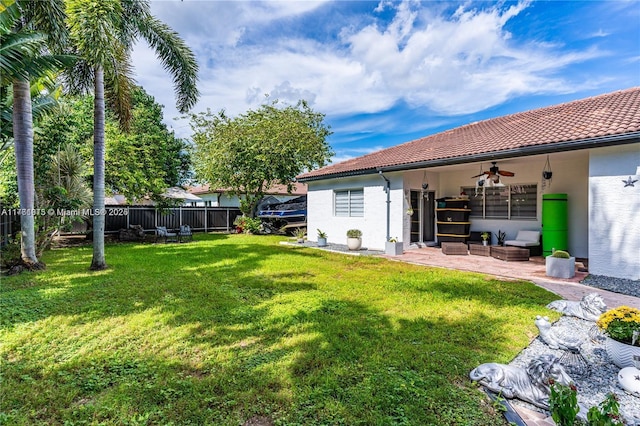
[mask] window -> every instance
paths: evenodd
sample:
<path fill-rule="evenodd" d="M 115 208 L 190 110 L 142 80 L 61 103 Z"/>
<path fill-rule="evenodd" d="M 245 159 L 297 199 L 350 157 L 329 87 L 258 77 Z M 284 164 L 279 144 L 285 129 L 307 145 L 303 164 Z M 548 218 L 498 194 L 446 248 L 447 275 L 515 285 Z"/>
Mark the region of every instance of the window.
<path fill-rule="evenodd" d="M 506 185 L 502 187 L 481 187 L 477 189 L 474 187 L 465 187 L 461 188 L 465 193 L 470 194 L 470 201 L 469 205 L 471 210 L 470 216 L 488 219 L 536 219 L 537 215 L 537 185 Z"/>
<path fill-rule="evenodd" d="M 334 191 L 334 215 L 342 217 L 364 217 L 364 194 L 363 189 L 354 190 Z"/>

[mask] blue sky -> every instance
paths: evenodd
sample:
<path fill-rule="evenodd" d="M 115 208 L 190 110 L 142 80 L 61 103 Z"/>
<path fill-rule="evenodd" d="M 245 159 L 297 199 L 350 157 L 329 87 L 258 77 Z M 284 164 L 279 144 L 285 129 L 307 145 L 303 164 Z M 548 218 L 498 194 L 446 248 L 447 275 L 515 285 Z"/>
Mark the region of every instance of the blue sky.
<path fill-rule="evenodd" d="M 265 95 L 292 103 L 304 97 L 316 111 L 324 113 L 333 133 L 329 141 L 339 161 L 473 122 L 640 85 L 640 1 L 522 1 L 518 2 L 362 1 L 243 1 L 153 0 L 152 13 L 179 33 L 196 54 L 200 66 L 199 85 L 202 97 L 192 112 L 225 109 L 231 116 L 259 106 Z M 190 137 L 188 122 L 179 120 L 170 79 L 147 46 L 140 43 L 134 52 L 137 81 L 164 106 L 165 120 L 180 137 Z"/>

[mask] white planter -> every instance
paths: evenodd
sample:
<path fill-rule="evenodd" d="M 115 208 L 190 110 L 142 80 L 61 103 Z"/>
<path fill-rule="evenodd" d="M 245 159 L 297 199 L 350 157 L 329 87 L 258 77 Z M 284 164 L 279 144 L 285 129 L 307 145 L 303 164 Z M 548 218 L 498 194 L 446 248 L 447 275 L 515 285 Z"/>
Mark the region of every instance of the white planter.
<path fill-rule="evenodd" d="M 323 247 L 327 246 L 327 238 L 319 237 L 318 238 L 317 243 L 318 247 Z"/>
<path fill-rule="evenodd" d="M 483 246 L 487 246 L 488 245 L 488 241 L 487 240 L 483 240 L 482 242 Z"/>
<path fill-rule="evenodd" d="M 619 342 L 606 336 L 605 349 L 614 364 L 620 368 L 630 367 L 634 366 L 633 360 L 633 356 L 640 356 L 640 346 L 634 346 Z"/>
<path fill-rule="evenodd" d="M 552 257 L 553 256 L 547 256 L 545 260 L 546 268 L 546 275 L 551 277 L 562 278 L 573 278 L 575 275 L 575 257 L 570 257 L 569 259 Z"/>
<path fill-rule="evenodd" d="M 385 244 L 385 254 L 388 255 L 395 256 L 402 255 L 403 253 L 403 243 L 401 242 L 391 242 L 387 241 Z"/>
<path fill-rule="evenodd" d="M 347 245 L 350 251 L 351 250 L 358 250 L 361 248 L 362 242 L 361 238 L 349 238 L 348 236 L 347 241 Z"/>

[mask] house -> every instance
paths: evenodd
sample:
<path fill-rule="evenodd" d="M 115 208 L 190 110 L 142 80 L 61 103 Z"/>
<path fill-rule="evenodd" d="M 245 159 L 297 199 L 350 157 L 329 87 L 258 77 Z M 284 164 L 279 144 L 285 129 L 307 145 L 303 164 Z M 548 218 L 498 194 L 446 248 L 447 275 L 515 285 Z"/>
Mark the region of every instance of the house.
<path fill-rule="evenodd" d="M 238 208 L 240 205 L 240 197 L 230 194 L 228 189 L 213 189 L 207 184 L 189 188 L 188 192 L 202 199 L 194 202 L 188 201 L 186 205 L 196 206 L 219 207 L 233 207 Z M 293 188 L 292 192 L 288 194 L 286 185 L 274 185 L 266 191 L 266 196 L 271 196 L 282 202 L 288 201 L 297 197 L 307 194 L 307 185 L 300 183 L 296 183 Z"/>
<path fill-rule="evenodd" d="M 640 276 L 640 103 L 640 88 L 636 87 L 585 99 L 473 123 L 301 174 L 297 180 L 308 185 L 308 228 L 329 230 L 328 242 L 345 243 L 347 229 L 357 228 L 363 231 L 363 245 L 373 249 L 382 249 L 389 237 L 399 238 L 406 248 L 438 244 L 436 213 L 437 198 L 469 196 L 471 231 L 492 231 L 494 238 L 498 230 L 506 232 L 506 239 L 513 239 L 519 230 L 541 230 L 543 194 L 566 194 L 568 249 L 573 256 L 588 258 L 590 274 L 639 280 Z M 543 179 L 543 172 L 552 171 L 551 179 Z"/>

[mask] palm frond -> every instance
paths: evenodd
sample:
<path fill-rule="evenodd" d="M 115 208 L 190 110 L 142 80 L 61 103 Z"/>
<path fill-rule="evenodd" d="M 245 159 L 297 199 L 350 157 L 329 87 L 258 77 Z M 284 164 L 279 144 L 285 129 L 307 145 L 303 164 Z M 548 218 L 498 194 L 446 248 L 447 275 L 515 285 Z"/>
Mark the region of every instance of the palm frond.
<path fill-rule="evenodd" d="M 64 0 L 40 0 L 36 1 L 30 0 L 18 0 L 17 3 L 19 5 L 25 21 L 28 22 L 28 27 L 34 30 L 43 32 L 48 35 L 48 44 L 51 49 L 55 51 L 62 50 L 68 37 L 68 28 L 66 25 L 66 16 Z"/>
<path fill-rule="evenodd" d="M 132 78 L 133 70 L 129 53 L 130 52 L 124 48 L 117 53 L 115 58 L 105 68 L 105 86 L 106 102 L 115 114 L 119 122 L 122 129 L 126 131 L 129 129 L 129 125 L 131 118 L 131 94 L 135 85 L 133 77 Z"/>
<path fill-rule="evenodd" d="M 66 91 L 72 94 L 83 94 L 90 93 L 93 89 L 93 66 L 85 60 L 78 60 L 72 67 L 68 68 L 62 76 L 63 84 Z"/>
<path fill-rule="evenodd" d="M 103 66 L 112 60 L 117 50 L 121 49 L 122 44 L 119 38 L 119 29 L 123 20 L 121 4 L 119 0 L 69 0 L 67 6 L 68 21 L 70 28 L 70 36 L 80 55 L 90 64 Z"/>
<path fill-rule="evenodd" d="M 198 74 L 198 65 L 194 54 L 177 33 L 164 23 L 154 17 L 150 17 L 137 23 L 141 35 L 156 52 L 164 67 L 172 76 L 177 103 L 177 107 L 180 112 L 186 112 L 196 104 L 200 93 L 197 88 Z"/>
<path fill-rule="evenodd" d="M 150 6 L 150 2 L 147 0 L 121 0 L 123 15 L 127 18 L 122 21 L 122 26 L 120 30 L 120 39 L 123 45 L 129 50 L 133 50 L 133 45 L 140 35 L 138 22 L 147 20 L 151 17 Z"/>
<path fill-rule="evenodd" d="M 20 17 L 20 10 L 18 5 L 15 0 L 0 0 L 0 33 L 10 33 Z"/>

